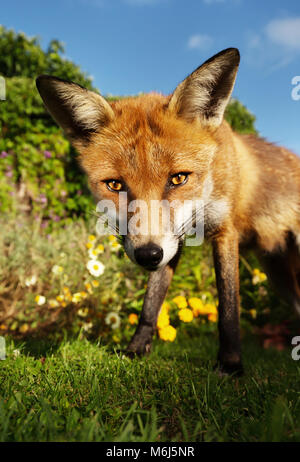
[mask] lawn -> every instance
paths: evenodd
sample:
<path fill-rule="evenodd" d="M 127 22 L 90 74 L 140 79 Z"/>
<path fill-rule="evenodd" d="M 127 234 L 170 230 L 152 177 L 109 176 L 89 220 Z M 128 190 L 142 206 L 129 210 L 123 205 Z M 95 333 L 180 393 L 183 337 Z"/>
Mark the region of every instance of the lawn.
<path fill-rule="evenodd" d="M 201 327 L 190 330 L 190 336 L 180 331 L 174 343 L 165 343 L 157 339 L 151 354 L 145 358 L 131 360 L 99 342 L 76 338 L 60 342 L 7 340 L 7 358 L 0 362 L 0 441 L 122 441 L 127 442 L 162 441 L 300 441 L 300 363 L 291 359 L 290 351 L 264 350 L 259 346 L 255 337 L 246 336 L 243 341 L 245 376 L 238 379 L 230 377 L 220 378 L 213 370 L 218 345 L 216 333 L 202 333 Z"/>

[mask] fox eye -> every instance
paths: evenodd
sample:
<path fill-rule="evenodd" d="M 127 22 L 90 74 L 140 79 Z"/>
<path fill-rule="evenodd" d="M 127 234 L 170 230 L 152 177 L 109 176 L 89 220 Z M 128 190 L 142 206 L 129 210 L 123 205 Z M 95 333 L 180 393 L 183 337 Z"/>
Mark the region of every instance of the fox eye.
<path fill-rule="evenodd" d="M 118 180 L 116 180 L 112 179 L 105 182 L 108 189 L 112 191 L 117 192 L 121 191 L 123 188 L 123 187 L 122 183 Z"/>
<path fill-rule="evenodd" d="M 176 186 L 181 185 L 182 185 L 187 182 L 189 173 L 177 173 L 171 177 L 171 181 L 172 185 Z"/>

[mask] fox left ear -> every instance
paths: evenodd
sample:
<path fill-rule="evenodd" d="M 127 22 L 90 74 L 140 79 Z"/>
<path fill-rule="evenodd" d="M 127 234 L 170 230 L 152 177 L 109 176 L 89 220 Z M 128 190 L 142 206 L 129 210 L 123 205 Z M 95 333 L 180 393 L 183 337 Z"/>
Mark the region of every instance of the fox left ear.
<path fill-rule="evenodd" d="M 94 132 L 106 125 L 114 118 L 114 113 L 112 108 L 109 104 L 101 95 L 86 89 L 77 84 L 54 77 L 46 75 L 42 75 L 37 78 L 36 83 L 39 92 L 47 109 L 58 124 L 62 127 L 66 134 L 72 142 L 84 142 L 92 132 Z"/>
<path fill-rule="evenodd" d="M 175 111 L 180 116 L 189 121 L 199 118 L 205 124 L 215 127 L 219 126 L 222 122 L 226 106 L 230 98 L 234 85 L 240 60 L 240 55 L 238 49 L 234 48 L 228 48 L 215 55 L 199 67 L 182 82 L 178 85 L 171 98 L 168 106 L 169 110 Z"/>

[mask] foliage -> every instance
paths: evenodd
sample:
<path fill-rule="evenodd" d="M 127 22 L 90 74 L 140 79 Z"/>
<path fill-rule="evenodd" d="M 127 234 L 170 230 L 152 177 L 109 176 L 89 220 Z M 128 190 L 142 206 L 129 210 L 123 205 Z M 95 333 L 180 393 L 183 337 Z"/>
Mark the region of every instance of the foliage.
<path fill-rule="evenodd" d="M 7 80 L 8 99 L 0 105 L 0 127 L 4 136 L 0 139 L 0 174 L 3 179 L 0 189 L 0 208 L 2 212 L 13 211 L 17 213 L 21 210 L 29 212 L 36 216 L 42 215 L 43 219 L 41 223 L 43 227 L 48 226 L 49 230 L 56 223 L 60 222 L 64 224 L 74 215 L 88 214 L 92 207 L 92 200 L 88 191 L 85 177 L 80 170 L 76 162 L 76 154 L 68 142 L 46 114 L 33 83 L 29 78 L 15 77 Z"/>
<path fill-rule="evenodd" d="M 52 40 L 49 44 L 46 51 L 43 50 L 37 37 L 27 37 L 23 32 L 17 33 L 13 30 L 9 30 L 0 25 L 0 74 L 8 78 L 13 77 L 20 76 L 29 78 L 33 80 L 40 74 L 51 74 L 63 79 L 75 81 L 79 84 L 89 89 L 93 89 L 90 77 L 71 61 L 64 57 L 64 46 L 59 40 Z"/>
<path fill-rule="evenodd" d="M 258 134 L 258 133 L 255 127 L 255 122 L 256 118 L 241 102 L 236 99 L 231 99 L 231 100 L 226 109 L 225 118 L 227 121 L 236 132 L 244 134 Z"/>
<path fill-rule="evenodd" d="M 215 333 L 204 333 L 198 327 L 190 337 L 180 334 L 174 344 L 155 342 L 154 349 L 150 357 L 131 360 L 110 350 L 99 343 L 83 340 L 64 341 L 60 344 L 29 340 L 18 342 L 7 339 L 7 356 L 5 361 L 0 361 L 0 442 L 54 441 L 167 442 L 193 442 L 226 441 L 230 442 L 287 441 L 300 441 L 299 364 L 291 359 L 289 351 L 280 352 L 262 349 L 249 339 L 244 339 L 244 361 L 246 375 L 238 380 L 231 378 L 220 378 L 213 370 L 217 353 L 217 339 Z"/>
<path fill-rule="evenodd" d="M 0 50 L 6 50 L 0 57 L 0 72 L 6 76 L 6 100 L 0 103 L 0 174 L 2 178 L 0 190 L 0 212 L 13 211 L 17 213 L 21 210 L 44 216 L 41 225 L 50 229 L 58 223 L 65 224 L 72 217 L 79 215 L 86 216 L 94 205 L 87 187 L 87 181 L 76 161 L 76 153 L 45 109 L 35 86 L 34 77 L 41 73 L 49 73 L 70 80 L 74 80 L 92 90 L 91 80 L 74 64 L 63 57 L 63 47 L 58 41 L 52 41 L 45 53 L 36 38 L 27 38 L 23 33 L 17 34 L 1 27 Z M 11 50 L 11 54 L 7 54 L 7 49 Z"/>
<path fill-rule="evenodd" d="M 125 346 L 133 334 L 138 317 L 141 311 L 148 275 L 130 261 L 114 236 L 97 238 L 89 232 L 96 227 L 93 219 L 88 226 L 82 221 L 71 222 L 65 229 L 58 229 L 47 235 L 40 232 L 40 217 L 35 220 L 19 215 L 17 219 L 1 218 L 0 252 L 0 334 L 9 334 L 19 338 L 30 336 L 60 338 L 66 333 L 83 335 L 89 338 L 101 338 L 103 342 Z M 168 293 L 167 300 L 158 321 L 158 335 L 164 341 L 176 341 L 176 332 L 185 332 L 188 336 L 199 326 L 206 332 L 215 332 L 217 317 L 217 293 L 210 246 L 204 245 L 200 247 L 184 247 L 184 252 Z M 257 262 L 251 257 L 241 262 L 241 322 L 243 331 L 251 331 L 271 322 L 278 325 L 289 318 L 292 326 L 293 318 L 270 288 L 265 275 L 257 267 Z M 99 265 L 101 272 L 94 268 Z"/>

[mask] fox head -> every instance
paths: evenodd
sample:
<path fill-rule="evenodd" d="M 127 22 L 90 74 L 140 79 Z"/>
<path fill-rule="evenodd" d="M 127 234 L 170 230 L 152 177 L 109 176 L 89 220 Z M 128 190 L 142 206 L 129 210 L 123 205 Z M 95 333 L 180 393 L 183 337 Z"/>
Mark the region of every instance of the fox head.
<path fill-rule="evenodd" d="M 45 106 L 79 152 L 81 165 L 87 174 L 92 192 L 98 200 L 110 200 L 115 206 L 117 223 L 120 224 L 121 216 L 134 219 L 140 231 L 132 232 L 128 226 L 124 238 L 125 251 L 133 261 L 150 270 L 155 270 L 170 262 L 179 250 L 184 222 L 191 224 L 194 218 L 195 209 L 192 204 L 184 214 L 177 213 L 185 201 L 204 200 L 204 208 L 210 199 L 213 187 L 210 171 L 218 145 L 215 136 L 222 122 L 225 109 L 233 89 L 239 62 L 239 53 L 237 49 L 229 48 L 210 58 L 177 86 L 172 95 L 148 94 L 109 103 L 99 94 L 89 91 L 74 83 L 44 75 L 37 78 L 37 86 Z M 173 227 L 166 227 L 163 218 L 168 202 L 177 204 L 169 213 Z M 132 201 L 141 202 L 147 207 L 129 208 Z M 150 226 L 154 213 L 157 226 L 154 233 Z M 154 204 L 164 204 L 160 208 Z"/>

